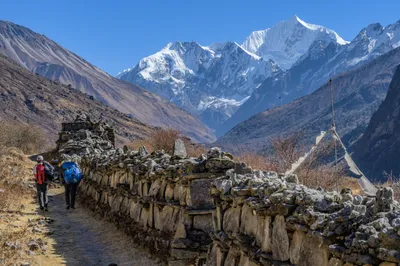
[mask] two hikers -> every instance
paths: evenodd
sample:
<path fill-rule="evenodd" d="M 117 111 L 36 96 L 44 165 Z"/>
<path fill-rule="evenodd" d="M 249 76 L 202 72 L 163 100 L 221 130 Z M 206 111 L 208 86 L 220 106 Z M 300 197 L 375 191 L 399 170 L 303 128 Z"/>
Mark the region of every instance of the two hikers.
<path fill-rule="evenodd" d="M 65 193 L 66 209 L 71 209 L 69 208 L 75 209 L 75 201 L 77 189 L 81 179 L 82 179 L 82 174 L 78 164 L 78 160 L 76 159 L 70 159 L 69 157 L 65 156 L 64 155 L 64 160 L 62 161 L 60 165 L 62 170 L 61 172 L 61 176 L 65 187 Z"/>
<path fill-rule="evenodd" d="M 69 156 L 63 156 L 63 160 L 60 164 L 61 170 L 61 179 L 65 187 L 65 198 L 67 209 L 75 209 L 75 202 L 76 194 L 79 183 L 82 178 L 82 174 L 76 159 L 71 160 Z M 34 168 L 34 173 L 37 190 L 37 195 L 39 203 L 40 210 L 48 211 L 48 181 L 52 181 L 54 176 L 53 174 L 54 168 L 51 164 L 43 160 L 45 159 L 40 154 L 37 158 L 37 163 Z"/>
<path fill-rule="evenodd" d="M 44 161 L 44 160 L 43 156 L 39 155 L 37 158 L 37 164 L 35 165 L 33 170 L 36 184 L 38 201 L 39 201 L 40 210 L 48 211 L 48 198 L 47 194 L 48 190 L 48 181 L 52 181 L 54 168 L 50 163 Z"/>

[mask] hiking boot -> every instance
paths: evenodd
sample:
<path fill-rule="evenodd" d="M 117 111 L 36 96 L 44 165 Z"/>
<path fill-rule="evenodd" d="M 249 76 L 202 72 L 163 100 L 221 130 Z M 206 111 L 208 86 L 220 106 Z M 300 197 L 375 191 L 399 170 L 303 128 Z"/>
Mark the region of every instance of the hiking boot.
<path fill-rule="evenodd" d="M 73 206 L 70 208 L 75 209 L 75 207 Z"/>
<path fill-rule="evenodd" d="M 68 204 L 66 208 L 67 210 L 71 208 L 70 207 Z"/>
<path fill-rule="evenodd" d="M 40 210 L 43 211 L 44 209 L 44 207 L 40 207 Z"/>
<path fill-rule="evenodd" d="M 49 211 L 47 207 L 45 207 L 44 211 L 47 212 Z"/>

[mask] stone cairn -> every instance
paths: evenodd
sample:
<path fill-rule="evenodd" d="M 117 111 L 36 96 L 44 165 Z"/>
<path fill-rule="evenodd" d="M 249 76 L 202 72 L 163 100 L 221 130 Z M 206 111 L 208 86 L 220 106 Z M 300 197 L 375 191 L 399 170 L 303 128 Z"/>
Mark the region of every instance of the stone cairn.
<path fill-rule="evenodd" d="M 349 188 L 340 193 L 311 189 L 299 184 L 296 175 L 283 176 L 274 172 L 254 171 L 243 163 L 235 162 L 231 154 L 223 152 L 218 148 L 211 148 L 208 153 L 197 158 L 188 157 L 183 142 L 177 139 L 172 157 L 160 150 L 149 154 L 144 146 L 136 151 L 125 148 L 114 149 L 112 143 L 99 148 L 102 138 L 91 141 L 77 136 L 82 129 L 69 131 L 62 127 L 72 137 L 59 148 L 71 153 L 75 150 L 80 153 L 85 177 L 80 187 L 82 203 L 119 226 L 139 244 L 171 266 L 190 265 L 244 266 L 267 265 L 315 265 L 320 266 L 347 265 L 370 265 L 393 266 L 400 262 L 400 209 L 390 188 L 380 189 L 375 197 L 354 196 Z M 69 124 L 71 129 L 79 127 L 74 123 Z M 91 132 L 88 136 L 99 136 L 87 129 Z M 75 120 L 79 125 L 82 120 Z"/>
<path fill-rule="evenodd" d="M 79 114 L 73 122 L 62 123 L 62 129 L 59 134 L 59 138 L 56 143 L 57 147 L 56 149 L 58 153 L 70 155 L 74 154 L 80 156 L 93 153 L 100 154 L 104 151 L 114 148 L 115 144 L 115 138 L 114 129 L 104 122 L 94 122 L 87 116 L 83 114 Z"/>

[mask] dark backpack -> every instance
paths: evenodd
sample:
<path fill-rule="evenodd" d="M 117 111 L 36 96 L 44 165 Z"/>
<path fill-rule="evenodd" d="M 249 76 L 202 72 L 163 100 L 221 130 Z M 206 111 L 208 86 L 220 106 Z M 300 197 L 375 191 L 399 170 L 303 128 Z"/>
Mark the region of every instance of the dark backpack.
<path fill-rule="evenodd" d="M 45 169 L 45 174 L 46 180 L 51 181 L 55 180 L 54 179 L 54 168 L 53 168 L 46 163 L 44 163 Z"/>

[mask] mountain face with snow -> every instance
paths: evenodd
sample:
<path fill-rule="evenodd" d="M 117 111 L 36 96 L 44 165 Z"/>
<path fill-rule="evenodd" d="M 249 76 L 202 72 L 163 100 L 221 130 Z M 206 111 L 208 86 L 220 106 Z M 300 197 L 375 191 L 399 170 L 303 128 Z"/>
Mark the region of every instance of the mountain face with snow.
<path fill-rule="evenodd" d="M 165 48 L 155 54 L 141 60 L 136 66 L 121 73 L 117 77 L 123 80 L 134 83 L 165 97 L 182 108 L 200 117 L 203 122 L 215 129 L 219 128 L 227 121 L 261 84 L 268 77 L 282 74 L 284 69 L 291 67 L 295 61 L 307 52 L 312 44 L 317 41 L 332 42 L 340 46 L 348 44 L 333 31 L 323 27 L 307 23 L 301 20 L 297 16 L 293 16 L 290 20 L 280 22 L 268 29 L 254 32 L 248 37 L 242 45 L 232 42 L 202 46 L 195 42 L 177 42 L 168 44 Z"/>
<path fill-rule="evenodd" d="M 0 21 L 0 53 L 29 70 L 37 74 L 66 85 L 70 84 L 74 88 L 93 96 L 97 99 L 118 110 L 153 126 L 168 127 L 174 127 L 193 139 L 202 142 L 211 142 L 215 140 L 214 133 L 197 118 L 171 103 L 167 100 L 136 85 L 116 79 L 100 69 L 94 66 L 79 56 L 69 51 L 50 39 L 27 28 L 7 21 Z"/>
<path fill-rule="evenodd" d="M 254 32 L 249 35 L 242 45 L 243 48 L 250 52 L 258 55 L 266 60 L 270 59 L 277 63 L 282 69 L 289 69 L 302 55 L 308 51 L 310 47 L 315 41 L 334 42 L 340 45 L 345 45 L 349 42 L 345 41 L 334 31 L 321 26 L 307 23 L 303 21 L 294 15 L 291 19 L 279 22 L 272 27 L 264 30 Z"/>
<path fill-rule="evenodd" d="M 169 44 L 159 52 L 143 59 L 134 67 L 119 74 L 117 78 L 137 84 L 166 98 L 181 107 L 198 116 L 209 126 L 216 126 L 228 119 L 247 98 L 257 86 L 273 73 L 280 71 L 279 67 L 270 60 L 265 60 L 247 51 L 235 42 L 229 42 L 207 46 L 202 46 L 195 42 L 177 42 Z"/>
<path fill-rule="evenodd" d="M 375 161 L 379 160 L 380 168 L 387 161 L 399 155 L 399 149 L 400 137 L 396 133 L 400 127 L 399 86 L 392 86 L 386 98 L 387 105 L 381 106 L 382 112 L 371 117 L 384 100 L 394 73 L 400 62 L 400 46 L 366 64 L 336 76 L 333 83 L 335 118 L 336 128 L 345 145 L 350 148 L 355 142 L 357 147 L 355 151 L 357 163 L 365 159 L 361 166 L 369 167 L 378 165 Z M 329 84 L 325 84 L 312 93 L 283 105 L 268 109 L 254 115 L 248 119 L 238 124 L 216 142 L 215 145 L 234 152 L 262 152 L 270 149 L 271 139 L 301 132 L 306 144 L 316 143 L 314 138 L 331 127 L 331 107 L 330 88 Z M 361 143 L 358 142 L 371 119 L 370 124 Z M 396 82 L 400 83 L 400 75 L 397 75 Z M 386 151 L 390 152 L 388 156 L 382 155 Z M 368 175 L 372 179 L 376 179 L 376 177 Z M 395 131 L 395 136 L 391 135 Z M 400 169 L 397 165 L 396 170 Z"/>
<path fill-rule="evenodd" d="M 235 114 L 222 125 L 218 130 L 218 135 L 222 135 L 239 123 L 249 118 L 255 114 L 280 105 L 285 104 L 311 93 L 328 81 L 331 76 L 333 79 L 333 84 L 335 84 L 335 77 L 341 73 L 354 69 L 373 60 L 378 57 L 400 46 L 400 21 L 383 28 L 380 24 L 372 24 L 365 28 L 347 45 L 343 45 L 335 41 L 315 41 L 305 53 L 294 63 L 290 69 L 285 72 L 280 72 L 273 76 L 268 78 L 256 89 L 246 102 L 239 108 Z"/>

